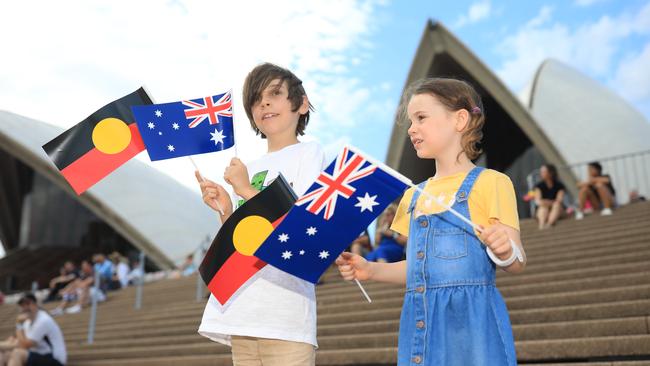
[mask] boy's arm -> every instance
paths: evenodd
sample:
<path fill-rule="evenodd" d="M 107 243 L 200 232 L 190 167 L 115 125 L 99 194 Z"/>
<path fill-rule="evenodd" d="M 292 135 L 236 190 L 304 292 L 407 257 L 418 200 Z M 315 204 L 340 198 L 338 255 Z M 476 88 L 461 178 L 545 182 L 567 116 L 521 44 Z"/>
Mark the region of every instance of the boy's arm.
<path fill-rule="evenodd" d="M 233 158 L 230 164 L 226 169 L 224 175 L 224 180 L 233 187 L 235 193 L 246 200 L 248 200 L 255 196 L 255 195 L 260 192 L 251 185 L 246 165 L 238 158 Z"/>

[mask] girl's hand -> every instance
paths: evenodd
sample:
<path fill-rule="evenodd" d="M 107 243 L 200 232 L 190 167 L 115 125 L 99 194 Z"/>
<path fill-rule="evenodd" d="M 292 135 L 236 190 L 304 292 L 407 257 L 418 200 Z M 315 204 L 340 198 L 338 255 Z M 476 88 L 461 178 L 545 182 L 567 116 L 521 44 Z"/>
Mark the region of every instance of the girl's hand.
<path fill-rule="evenodd" d="M 224 216 L 227 217 L 233 212 L 231 199 L 226 190 L 220 185 L 212 181 L 202 177 L 199 171 L 195 171 L 196 178 L 200 185 L 202 196 L 204 203 L 214 210 L 220 212 L 216 202 L 218 201 L 224 211 Z"/>
<path fill-rule="evenodd" d="M 367 280 L 372 277 L 371 268 L 371 264 L 366 259 L 359 255 L 347 252 L 343 252 L 335 261 L 342 276 L 346 280 Z"/>
<path fill-rule="evenodd" d="M 507 226 L 498 222 L 486 228 L 482 227 L 483 231 L 480 235 L 481 240 L 499 259 L 504 260 L 509 259 L 513 252 L 507 230 Z"/>

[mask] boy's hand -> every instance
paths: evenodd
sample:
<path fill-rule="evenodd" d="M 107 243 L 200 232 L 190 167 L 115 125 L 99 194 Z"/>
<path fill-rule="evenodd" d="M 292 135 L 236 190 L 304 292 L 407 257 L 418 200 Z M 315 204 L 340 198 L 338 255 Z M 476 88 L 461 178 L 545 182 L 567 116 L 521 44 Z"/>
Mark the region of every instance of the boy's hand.
<path fill-rule="evenodd" d="M 496 223 L 486 228 L 484 228 L 480 236 L 481 241 L 501 260 L 505 260 L 511 257 L 513 251 L 511 246 L 510 239 L 507 233 L 507 226 L 496 221 Z"/>
<path fill-rule="evenodd" d="M 218 212 L 220 211 L 216 203 L 217 200 L 224 211 L 224 216 L 229 216 L 233 212 L 231 199 L 226 190 L 220 185 L 212 181 L 202 177 L 199 171 L 195 171 L 196 178 L 200 185 L 203 200 L 209 207 Z"/>
<path fill-rule="evenodd" d="M 16 319 L 16 323 L 21 324 L 26 321 L 29 317 L 28 318 L 28 314 L 24 313 L 20 313 L 17 317 Z"/>
<path fill-rule="evenodd" d="M 231 160 L 230 164 L 226 169 L 224 175 L 224 180 L 233 187 L 235 193 L 242 197 L 246 197 L 251 189 L 253 189 L 250 183 L 248 172 L 246 167 L 244 163 L 239 159 L 235 157 Z"/>
<path fill-rule="evenodd" d="M 335 261 L 342 276 L 346 280 L 367 280 L 371 278 L 371 264 L 366 259 L 359 255 L 347 252 L 343 252 Z"/>

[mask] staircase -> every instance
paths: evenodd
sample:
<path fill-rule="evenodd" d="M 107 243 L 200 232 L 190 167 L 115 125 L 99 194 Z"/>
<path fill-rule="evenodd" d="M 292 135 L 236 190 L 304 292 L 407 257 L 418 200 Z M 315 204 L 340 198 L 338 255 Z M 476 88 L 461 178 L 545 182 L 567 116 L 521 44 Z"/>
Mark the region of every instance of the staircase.
<path fill-rule="evenodd" d="M 497 274 L 497 284 L 506 300 L 513 326 L 519 363 L 531 365 L 615 366 L 650 366 L 650 202 L 622 207 L 609 217 L 589 216 L 582 221 L 564 220 L 551 230 L 537 231 L 534 221 L 522 221 L 522 234 L 529 261 L 526 271 L 521 275 Z M 196 277 L 174 280 L 166 280 L 145 285 L 142 310 L 133 310 L 135 291 L 132 287 L 110 295 L 107 301 L 99 305 L 95 343 L 90 346 L 85 344 L 89 314 L 86 309 L 83 313 L 56 318 L 65 333 L 69 355 L 69 365 L 89 366 L 94 365 L 231 365 L 229 348 L 209 341 L 196 333 L 206 301 L 195 302 Z M 333 268 L 324 277 L 324 284 L 317 286 L 319 348 L 317 355 L 317 365 L 394 365 L 396 361 L 396 345 L 403 291 L 400 286 L 368 282 L 364 286 L 374 300 L 372 304 L 367 303 L 354 283 L 343 282 Z M 13 332 L 15 307 L 0 305 L 0 336 Z"/>

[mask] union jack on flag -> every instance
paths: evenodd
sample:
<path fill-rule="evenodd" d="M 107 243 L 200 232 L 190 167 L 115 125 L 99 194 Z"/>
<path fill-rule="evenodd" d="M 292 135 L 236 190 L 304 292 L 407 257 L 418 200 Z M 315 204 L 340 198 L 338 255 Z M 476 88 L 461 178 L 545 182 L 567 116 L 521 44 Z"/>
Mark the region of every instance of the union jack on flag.
<path fill-rule="evenodd" d="M 371 174 L 375 171 L 376 166 L 365 159 L 359 154 L 346 147 L 339 154 L 334 163 L 334 169 L 331 174 L 326 171 L 321 172 L 315 183 L 321 185 L 321 187 L 306 194 L 295 202 L 296 206 L 300 206 L 309 203 L 307 210 L 312 213 L 317 215 L 325 208 L 324 217 L 325 220 L 329 220 L 334 214 L 338 195 L 348 199 L 357 190 L 349 184 Z"/>
<path fill-rule="evenodd" d="M 207 119 L 210 125 L 218 124 L 218 116 L 228 117 L 232 117 L 232 106 L 231 93 L 230 91 L 222 95 L 215 103 L 213 96 L 198 99 L 181 101 L 185 107 L 189 107 L 185 109 L 185 115 L 187 119 L 195 118 L 188 125 L 189 128 L 194 128 Z"/>

